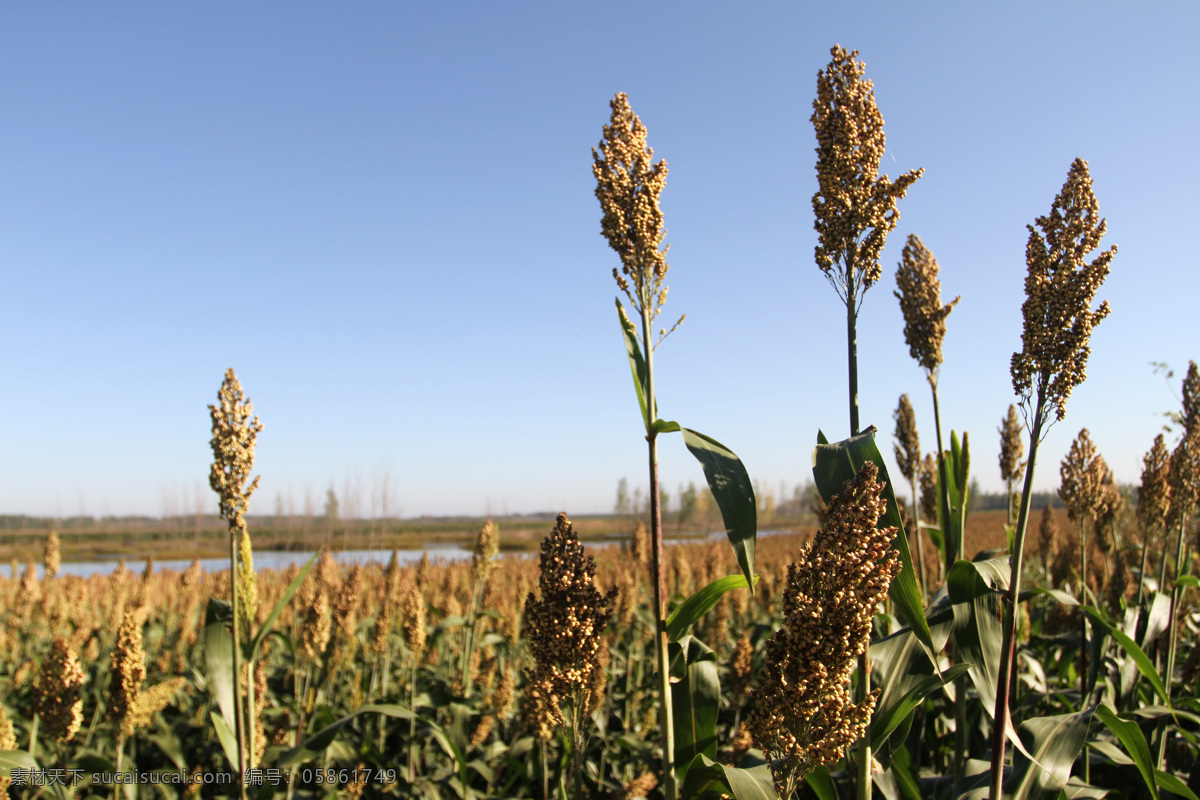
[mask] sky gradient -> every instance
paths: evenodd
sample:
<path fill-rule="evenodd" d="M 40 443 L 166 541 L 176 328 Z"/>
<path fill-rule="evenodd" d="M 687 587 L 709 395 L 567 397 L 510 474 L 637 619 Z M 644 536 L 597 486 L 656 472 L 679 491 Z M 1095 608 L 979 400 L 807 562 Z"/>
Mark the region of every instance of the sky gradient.
<path fill-rule="evenodd" d="M 1020 343 L 1027 224 L 1048 211 L 1074 157 L 1087 159 L 1116 260 L 1099 296 L 1113 307 L 1094 334 L 1087 376 L 1040 450 L 1035 488 L 1056 489 L 1059 461 L 1083 426 L 1122 482 L 1138 482 L 1143 456 L 1177 398 L 1188 359 L 1200 360 L 1200 290 L 1192 241 L 1200 206 L 1196 189 L 1200 7 L 1189 3 L 924 4 L 458 3 L 5 4 L 0 11 L 0 497 L 0 512 L 63 516 L 216 510 L 207 486 L 209 417 L 225 368 L 234 367 L 262 422 L 251 513 L 321 506 L 326 488 L 358 496 L 347 513 L 379 513 L 386 483 L 390 515 L 611 510 L 618 479 L 645 486 L 645 441 L 613 304 L 617 258 L 602 237 L 590 161 L 615 92 L 625 91 L 670 171 L 662 202 L 670 246 L 666 318 L 688 318 L 655 354 L 660 414 L 718 439 L 740 455 L 753 478 L 773 487 L 807 480 L 818 427 L 833 439 L 847 435 L 844 307 L 814 263 L 811 198 L 816 186 L 810 104 L 833 43 L 860 50 L 886 123 L 889 175 L 924 166 L 883 253 L 884 278 L 866 294 L 858 333 L 862 421 L 880 428 L 879 446 L 891 458 L 892 413 L 902 392 L 913 398 L 925 452 L 934 445 L 930 393 L 904 342 L 893 274 L 906 236 L 915 232 L 940 260 L 943 298 L 963 297 L 949 318 L 940 385 L 943 426 L 972 434 L 972 472 L 985 490 L 1000 490 L 997 429 L 1013 397 L 1008 362 Z M 659 448 L 665 487 L 704 478 L 677 436 Z M 1167 362 L 1177 373 L 1169 385 L 1148 362 Z"/>

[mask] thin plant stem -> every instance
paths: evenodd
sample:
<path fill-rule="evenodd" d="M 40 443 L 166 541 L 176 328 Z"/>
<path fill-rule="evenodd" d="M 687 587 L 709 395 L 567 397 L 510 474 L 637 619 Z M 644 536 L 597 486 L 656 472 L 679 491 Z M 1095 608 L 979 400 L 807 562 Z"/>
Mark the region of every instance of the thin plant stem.
<path fill-rule="evenodd" d="M 915 531 L 914 535 L 916 545 L 918 578 L 920 582 L 922 605 L 927 601 L 927 583 L 925 573 L 923 550 L 923 536 L 921 528 L 920 511 L 916 484 L 915 480 L 909 482 L 913 495 L 913 516 Z"/>
<path fill-rule="evenodd" d="M 1044 420 L 1043 416 L 1046 400 L 1046 389 L 1039 385 L 1030 434 L 1030 449 L 1021 501 L 1010 560 L 1011 567 L 1009 589 L 1003 596 L 1002 607 L 1004 613 L 1003 634 L 994 719 L 989 800 L 1000 800 L 1003 781 L 1003 771 L 1007 729 L 1011 725 L 1009 715 L 1009 698 L 1011 687 L 1011 665 L 1014 659 L 1017 603 L 1019 597 L 1023 559 L 1023 547 L 1027 529 L 1036 459 Z"/>
<path fill-rule="evenodd" d="M 1177 617 L 1182 588 L 1178 583 L 1179 579 L 1184 573 L 1187 546 L 1184 540 L 1184 534 L 1187 524 L 1187 513 L 1181 515 L 1179 531 L 1176 541 L 1176 553 L 1175 584 L 1172 589 L 1168 629 L 1168 647 L 1166 667 L 1164 674 L 1167 696 L 1167 702 L 1169 706 L 1176 658 L 1177 640 Z M 1159 769 L 1165 769 L 1165 752 L 1167 738 L 1165 728 L 1166 720 L 1164 716 L 1158 723 L 1158 749 L 1156 763 Z"/>
<path fill-rule="evenodd" d="M 649 468 L 649 497 L 650 503 L 654 609 L 656 624 L 656 651 L 659 673 L 663 747 L 664 795 L 667 800 L 676 800 L 677 794 L 674 757 L 674 736 L 668 646 L 665 612 L 667 601 L 664 574 L 664 553 L 662 535 L 656 433 L 652 430 L 647 433 Z M 654 386 L 653 355 L 653 341 L 651 337 L 651 316 L 649 304 L 643 302 L 641 314 L 643 341 L 645 348 L 647 409 L 651 426 L 657 419 Z"/>
<path fill-rule="evenodd" d="M 240 614 L 238 584 L 238 557 L 240 529 L 236 528 L 230 534 L 230 562 L 231 566 L 230 577 L 231 590 L 233 651 L 232 656 L 235 727 L 236 756 L 238 775 L 238 783 L 242 800 L 247 800 L 246 786 L 244 780 L 244 743 L 243 696 L 241 688 L 241 646 L 239 618 Z"/>

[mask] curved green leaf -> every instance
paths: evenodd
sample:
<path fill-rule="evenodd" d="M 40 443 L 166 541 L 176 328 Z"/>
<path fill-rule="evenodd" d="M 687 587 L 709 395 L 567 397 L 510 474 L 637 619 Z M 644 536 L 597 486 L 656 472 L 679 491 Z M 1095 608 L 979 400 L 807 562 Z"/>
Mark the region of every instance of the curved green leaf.
<path fill-rule="evenodd" d="M 1197 796 L 1178 776 L 1165 772 L 1161 770 L 1155 769 L 1155 775 L 1159 785 L 1163 788 L 1183 798 L 1190 798 L 1190 800 L 1200 800 Z"/>
<path fill-rule="evenodd" d="M 214 711 L 210 715 L 218 740 L 230 764 L 235 768 L 238 763 L 237 746 L 234 732 L 223 716 Z"/>
<path fill-rule="evenodd" d="M 957 561 L 947 575 L 947 587 L 950 598 L 955 605 L 964 605 L 970 609 L 969 619 L 964 625 L 955 625 L 954 638 L 962 658 L 972 665 L 969 673 L 984 708 L 991 714 L 995 707 L 999 665 L 1003 643 L 1003 629 L 999 614 L 1001 592 L 1007 589 L 1009 580 L 1008 561 L 1007 557 L 981 562 Z"/>
<path fill-rule="evenodd" d="M 1013 766 L 1005 796 L 1015 800 L 1031 800 L 1035 798 L 1052 797 L 1066 787 L 1075 761 L 1082 751 L 1092 714 L 1090 709 L 1074 714 L 1031 718 L 1020 725 L 1020 736 L 1033 760 L 1021 749 L 1014 752 Z"/>
<path fill-rule="evenodd" d="M 711 798 L 733 797 L 737 800 L 779 800 L 769 766 L 764 764 L 748 769 L 727 766 L 714 761 L 699 753 L 688 767 L 680 796 L 692 800 L 707 800 Z"/>
<path fill-rule="evenodd" d="M 672 687 L 671 698 L 675 740 L 675 761 L 679 780 L 685 779 L 688 767 L 699 753 L 711 758 L 716 757 L 717 743 L 716 723 L 721 697 L 715 653 L 702 642 L 692 636 L 687 636 L 682 641 L 669 643 L 673 674 L 683 675 Z"/>
<path fill-rule="evenodd" d="M 930 675 L 922 679 L 911 689 L 881 712 L 877 711 L 872 717 L 868 730 L 868 740 L 877 748 L 917 706 L 929 695 L 968 670 L 971 665 L 959 662 L 938 675 Z"/>
<path fill-rule="evenodd" d="M 646 362 L 641 350 L 638 339 L 636 329 L 629 319 L 618 297 L 616 303 L 625 344 L 641 412 L 647 431 L 651 430 L 651 419 L 656 416 L 653 408 L 649 408 L 647 404 L 648 371 Z"/>
<path fill-rule="evenodd" d="M 12 769 L 17 768 L 32 770 L 40 770 L 41 768 L 37 760 L 26 751 L 6 750 L 0 750 L 0 776 L 9 777 Z"/>
<path fill-rule="evenodd" d="M 658 419 L 652 424 L 651 432 L 654 434 L 668 433 L 681 431 L 681 426 L 677 422 Z"/>
<path fill-rule="evenodd" d="M 1083 606 L 1082 611 L 1089 617 L 1106 633 L 1114 638 L 1134 661 L 1139 671 L 1151 684 L 1168 708 L 1172 705 L 1164 684 L 1153 663 L 1138 644 L 1120 629 L 1111 625 L 1100 611 L 1090 606 Z"/>
<path fill-rule="evenodd" d="M 283 610 L 297 592 L 319 555 L 315 553 L 298 572 L 274 606 L 255 636 L 251 648 L 251 659 L 256 657 L 263 641 L 271 631 L 275 622 Z"/>
<path fill-rule="evenodd" d="M 832 778 L 824 765 L 819 765 L 806 774 L 804 780 L 819 800 L 837 800 L 837 795 Z"/>
<path fill-rule="evenodd" d="M 304 740 L 300 745 L 282 754 L 276 765 L 283 766 L 304 763 L 317 757 L 332 744 L 338 732 L 356 717 L 364 714 L 373 713 L 391 717 L 407 719 L 417 717 L 409 708 L 398 704 L 372 704 L 362 706 L 353 712 L 324 727 Z M 426 720 L 422 720 L 425 724 L 430 725 L 435 735 L 441 731 Z"/>
<path fill-rule="evenodd" d="M 887 468 L 874 440 L 876 429 L 872 426 L 861 434 L 833 444 L 822 442 L 823 434 L 819 432 L 818 443 L 813 452 L 813 474 L 816 485 L 823 499 L 827 502 L 842 491 L 844 484 L 855 477 L 864 463 L 871 460 L 879 469 L 878 480 L 884 484 L 883 495 L 887 503 L 887 511 L 877 524 L 904 530 Z M 889 594 L 897 609 L 933 658 L 932 636 L 925 616 L 923 600 L 916 579 L 916 575 L 906 535 L 896 535 L 892 546 L 900 553 L 901 572 L 891 584 Z"/>
<path fill-rule="evenodd" d="M 748 584 L 753 581 L 757 523 L 756 518 L 756 503 L 751 480 L 742 462 L 731 450 L 710 437 L 688 428 L 681 428 L 683 439 L 688 449 L 701 464 L 708 484 L 721 512 L 727 535 Z"/>
<path fill-rule="evenodd" d="M 674 609 L 669 616 L 666 623 L 669 641 L 678 641 L 700 619 L 713 608 L 725 593 L 733 590 L 747 588 L 748 584 L 744 575 L 736 575 L 720 578 L 697 591 Z M 759 576 L 755 576 L 756 584 Z"/>
<path fill-rule="evenodd" d="M 1159 798 L 1158 785 L 1154 775 L 1155 765 L 1149 746 L 1137 723 L 1121 719 L 1108 706 L 1102 705 L 1096 709 L 1096 715 L 1116 736 L 1132 759 L 1141 774 L 1144 781 L 1154 800 Z"/>
<path fill-rule="evenodd" d="M 210 692 L 217 702 L 226 731 L 235 730 L 235 705 L 233 681 L 233 653 L 234 643 L 232 633 L 228 626 L 232 619 L 232 610 L 228 602 L 211 598 L 206 608 L 205 637 L 205 652 L 206 678 Z M 225 748 L 227 755 L 233 754 L 231 761 L 235 766 L 238 762 L 236 744 L 231 748 Z M 218 727 L 217 732 L 220 738 L 222 730 Z"/>
<path fill-rule="evenodd" d="M 1176 586 L 1197 588 L 1200 587 L 1200 578 L 1194 575 L 1183 575 L 1176 578 L 1174 582 Z"/>

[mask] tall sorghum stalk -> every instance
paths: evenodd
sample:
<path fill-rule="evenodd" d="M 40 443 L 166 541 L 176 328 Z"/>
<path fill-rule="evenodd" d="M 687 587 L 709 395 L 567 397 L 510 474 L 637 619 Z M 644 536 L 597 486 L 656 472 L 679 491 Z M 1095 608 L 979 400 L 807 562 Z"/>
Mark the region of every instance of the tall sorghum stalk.
<path fill-rule="evenodd" d="M 916 235 L 910 235 L 906 242 L 896 276 L 898 291 L 893 293 L 899 300 L 905 324 L 904 333 L 911 355 L 925 372 L 932 394 L 937 444 L 938 482 L 941 508 L 949 509 L 948 479 L 946 459 L 941 430 L 937 388 L 942 356 L 942 344 L 946 331 L 946 318 L 960 297 L 945 305 L 941 304 L 939 270 L 936 259 Z M 948 551 L 946 561 L 947 569 L 960 553 Z M 947 536 L 948 520 L 941 520 L 943 537 Z"/>
<path fill-rule="evenodd" d="M 1024 466 L 1021 460 L 1023 453 L 1023 445 L 1021 437 L 1022 427 L 1015 405 L 1011 404 L 999 430 L 1000 436 L 1000 445 L 999 464 L 1001 476 L 1006 486 L 1007 524 L 1011 527 L 1014 521 L 1015 508 L 1012 485 L 1021 479 Z"/>
<path fill-rule="evenodd" d="M 941 301 L 939 270 L 936 259 L 915 234 L 907 238 L 896 274 L 897 290 L 894 294 L 899 301 L 905 324 L 904 333 L 911 355 L 924 370 L 932 395 L 937 447 L 937 486 L 939 498 L 939 524 L 945 548 L 945 559 L 939 558 L 940 569 L 949 569 L 966 545 L 963 541 L 954 542 L 951 533 L 949 487 L 949 467 L 943 443 L 938 396 L 938 381 L 942 356 L 942 344 L 946 331 L 946 319 L 960 296 L 944 306 Z M 961 775 L 966 749 L 966 677 L 960 675 L 955 682 L 955 735 L 954 766 L 955 788 Z"/>
<path fill-rule="evenodd" d="M 1165 676 L 1169 698 L 1174 675 L 1177 644 L 1178 613 L 1182 590 L 1178 580 L 1186 573 L 1188 542 L 1185 535 L 1190 516 L 1200 507 L 1200 375 L 1193 361 L 1183 385 L 1183 410 L 1184 436 L 1171 456 L 1170 475 L 1171 503 L 1170 524 L 1177 531 L 1175 544 L 1176 550 L 1174 583 L 1171 594 L 1168 633 L 1169 638 Z M 1158 728 L 1159 737 L 1157 758 L 1160 769 L 1165 767 L 1165 719 L 1160 721 Z"/>
<path fill-rule="evenodd" d="M 1086 524 L 1094 509 L 1097 487 L 1095 480 L 1097 470 L 1093 467 L 1098 457 L 1088 431 L 1085 427 L 1080 431 L 1060 465 L 1060 483 L 1059 495 L 1066 507 L 1069 519 L 1078 526 L 1080 545 L 1079 580 L 1079 601 L 1081 605 L 1088 605 L 1087 555 L 1089 543 L 1086 534 Z M 1087 616 L 1080 614 L 1080 704 L 1085 704 L 1088 667 L 1087 634 L 1088 629 Z"/>
<path fill-rule="evenodd" d="M 919 585 L 923 603 L 925 598 L 927 584 L 924 568 L 923 545 L 923 535 L 920 527 L 921 511 L 919 507 L 916 484 L 921 464 L 921 456 L 919 440 L 914 411 L 907 394 L 901 394 L 894 416 L 896 426 L 894 435 L 897 441 L 894 447 L 894 456 L 902 476 L 909 482 L 913 497 L 913 535 L 916 546 Z"/>
<path fill-rule="evenodd" d="M 1051 408 L 1055 411 L 1055 421 L 1062 421 L 1072 389 L 1085 380 L 1091 330 L 1110 312 L 1106 301 L 1093 311 L 1090 304 L 1107 274 L 1117 248 L 1113 246 L 1088 263 L 1084 259 L 1098 247 L 1107 227 L 1100 217 L 1086 162 L 1076 158 L 1048 216 L 1036 218 L 1036 227 L 1028 226 L 1026 300 L 1023 306 L 1022 350 L 1012 356 L 1011 375 L 1030 436 L 1029 456 L 1010 560 L 1011 567 L 1009 588 L 1003 599 L 1004 622 L 993 731 L 990 800 L 1000 800 L 1007 738 L 1010 729 L 1009 702 L 1012 663 L 1015 655 L 1015 622 L 1037 449 L 1050 424 Z"/>
<path fill-rule="evenodd" d="M 470 697 L 472 682 L 470 663 L 475 647 L 475 631 L 479 606 L 482 601 L 488 578 L 495 566 L 494 561 L 499 551 L 499 529 L 491 520 L 487 520 L 479 532 L 472 557 L 471 570 L 473 580 L 472 593 L 464 635 L 465 639 L 461 665 L 461 681 L 463 697 Z"/>
<path fill-rule="evenodd" d="M 813 195 L 814 227 L 819 236 L 814 258 L 846 307 L 849 410 L 851 437 L 860 432 L 858 385 L 856 321 L 866 291 L 881 277 L 880 256 L 887 237 L 898 223 L 897 201 L 905 196 L 908 187 L 918 179 L 924 170 L 912 170 L 893 181 L 878 171 L 886 146 L 884 121 L 875 101 L 872 81 L 865 79 L 865 64 L 857 59 L 858 51 L 849 52 L 837 45 L 831 48 L 831 62 L 817 75 L 817 91 L 811 118 L 817 140 L 817 192 Z M 864 735 L 858 759 L 858 797 L 863 800 L 870 797 L 871 742 Z M 865 702 L 870 686 L 870 663 L 864 650 L 858 664 L 858 702 Z"/>
<path fill-rule="evenodd" d="M 248 588 L 245 568 L 239 570 L 239 553 L 249 550 L 245 520 L 249 498 L 260 482 L 257 476 L 250 482 L 250 473 L 253 467 L 256 438 L 263 426 L 256 416 L 252 418 L 253 405 L 243 395 L 240 385 L 232 368 L 227 370 L 218 395 L 218 404 L 209 406 L 213 436 L 210 442 L 214 457 L 210 472 L 210 487 L 219 495 L 219 512 L 227 522 L 230 535 L 230 577 L 233 626 L 233 675 L 236 741 L 238 761 L 237 767 L 243 800 L 246 796 L 246 788 L 242 779 L 246 765 L 247 730 L 253 729 L 252 710 L 244 706 L 245 699 L 242 692 L 241 641 L 240 621 L 246 614 L 239 601 L 239 589 Z"/>
<path fill-rule="evenodd" d="M 890 547 L 897 528 L 876 528 L 876 523 L 887 508 L 875 464 L 868 461 L 830 502 L 819 530 L 788 569 L 787 586 L 783 594 L 783 625 L 766 644 L 765 663 L 753 695 L 747 727 L 769 761 L 778 795 L 789 800 L 799 781 L 816 766 L 836 762 L 844 749 L 862 736 L 880 693 L 878 688 L 859 701 L 851 704 L 849 686 L 857 657 L 868 649 L 876 610 L 901 566 L 896 552 Z"/>
<path fill-rule="evenodd" d="M 1163 541 L 1163 564 L 1165 560 L 1166 528 L 1171 506 L 1170 483 L 1170 457 L 1162 434 L 1157 434 L 1151 449 L 1144 458 L 1144 465 L 1138 497 L 1137 516 L 1142 527 L 1143 543 L 1139 576 L 1137 602 L 1140 608 L 1144 594 L 1145 575 L 1148 565 L 1148 548 L 1152 539 Z M 1164 589 L 1161 576 L 1158 589 Z"/>
<path fill-rule="evenodd" d="M 602 207 L 602 234 L 621 258 L 622 268 L 613 270 L 614 278 L 640 319 L 640 344 L 645 362 L 643 409 L 648 453 L 652 565 L 651 585 L 656 626 L 656 652 L 658 664 L 662 728 L 664 790 L 667 800 L 675 800 L 677 791 L 674 758 L 674 737 L 666 621 L 667 596 L 664 575 L 662 529 L 657 451 L 656 408 L 653 360 L 654 349 L 669 332 L 663 329 L 656 343 L 652 337 L 652 326 L 665 301 L 668 288 L 664 282 L 668 267 L 663 239 L 665 233 L 659 199 L 666 182 L 667 164 L 663 160 L 653 163 L 653 151 L 646 143 L 646 129 L 630 107 L 626 94 L 618 93 L 611 102 L 610 123 L 604 126 L 599 151 L 593 149 L 593 170 L 597 185 L 595 193 Z M 622 318 L 627 321 L 625 310 L 617 301 Z"/>

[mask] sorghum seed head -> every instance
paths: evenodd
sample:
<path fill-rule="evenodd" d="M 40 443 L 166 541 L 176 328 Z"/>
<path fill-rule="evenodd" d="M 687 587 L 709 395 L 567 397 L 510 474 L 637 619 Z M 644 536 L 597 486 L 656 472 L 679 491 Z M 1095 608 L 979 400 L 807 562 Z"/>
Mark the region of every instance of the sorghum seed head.
<path fill-rule="evenodd" d="M 857 59 L 858 51 L 848 52 L 836 44 L 831 50 L 832 61 L 817 76 L 817 91 L 811 118 L 817 138 L 817 190 L 812 199 L 818 241 L 814 259 L 846 303 L 851 303 L 882 276 L 879 260 L 887 235 L 898 225 L 897 201 L 924 172 L 918 168 L 893 181 L 879 174 L 880 160 L 885 151 L 884 121 L 875 101 L 872 82 L 865 79 L 865 65 Z M 854 296 L 848 296 L 849 279 L 854 278 Z"/>
<path fill-rule="evenodd" d="M 612 271 L 618 285 L 638 312 L 649 311 L 652 320 L 657 315 L 665 299 L 667 288 L 663 282 L 668 269 L 666 258 L 668 248 L 661 246 L 665 233 L 659 199 L 666 182 L 667 164 L 663 160 L 653 163 L 653 151 L 646 143 L 646 129 L 629 105 L 627 95 L 618 92 L 610 104 L 612 111 L 609 124 L 605 125 L 598 151 L 593 147 L 593 171 L 597 184 L 595 192 L 603 211 L 602 234 L 621 259 L 623 269 Z"/>
<path fill-rule="evenodd" d="M 1138 497 L 1137 514 L 1139 520 L 1146 529 L 1146 535 L 1149 536 L 1151 530 L 1164 528 L 1169 518 L 1171 505 L 1170 471 L 1171 457 L 1166 447 L 1163 435 L 1158 433 L 1151 449 L 1144 457 L 1144 467 L 1141 478 L 1141 486 Z"/>
<path fill-rule="evenodd" d="M 253 465 L 256 437 L 263 427 L 257 417 L 251 418 L 253 407 L 248 398 L 243 397 L 242 390 L 233 370 L 228 369 L 218 395 L 218 403 L 209 407 L 212 423 L 213 437 L 210 442 L 214 456 L 210 474 L 210 486 L 220 497 L 219 513 L 229 524 L 231 533 L 236 529 L 243 529 L 249 498 L 260 482 L 257 477 L 247 485 Z"/>
<path fill-rule="evenodd" d="M 44 577 L 48 579 L 54 577 L 58 574 L 61 564 L 61 549 L 60 540 L 56 530 L 51 530 L 44 546 L 43 558 L 44 572 Z"/>
<path fill-rule="evenodd" d="M 905 322 L 904 335 L 912 356 L 926 372 L 931 382 L 936 382 L 937 371 L 942 361 L 942 344 L 946 331 L 946 319 L 960 296 L 943 306 L 941 302 L 937 260 L 917 236 L 910 234 L 902 252 L 902 259 L 896 274 L 898 291 L 893 293 L 899 300 Z"/>
<path fill-rule="evenodd" d="M 911 483 L 915 482 L 921 459 L 919 440 L 914 411 L 907 394 L 901 394 L 894 418 L 896 423 L 895 436 L 897 443 L 894 447 L 894 456 L 902 476 Z"/>
<path fill-rule="evenodd" d="M 1021 460 L 1023 453 L 1023 444 L 1021 436 L 1022 426 L 1015 405 L 1010 404 L 1007 414 L 998 430 L 1000 434 L 1000 447 L 999 464 L 1002 480 L 1006 482 L 1021 480 L 1023 472 L 1023 466 Z"/>
<path fill-rule="evenodd" d="M 487 520 L 478 534 L 472 559 L 471 569 L 475 580 L 479 582 L 486 582 L 494 566 L 494 560 L 499 550 L 499 533 L 498 528 L 491 520 Z"/>
<path fill-rule="evenodd" d="M 52 644 L 50 652 L 42 665 L 35 702 L 35 709 L 41 721 L 43 735 L 60 742 L 71 739 L 81 726 L 83 702 L 82 693 L 85 676 L 78 659 L 65 638 L 59 637 Z"/>
<path fill-rule="evenodd" d="M 1087 264 L 1086 257 L 1097 248 L 1107 228 L 1099 212 L 1086 162 L 1078 158 L 1072 163 L 1067 180 L 1047 216 L 1036 218 L 1035 226 L 1028 226 L 1026 297 L 1023 307 L 1022 350 L 1013 355 L 1010 369 L 1015 393 L 1022 397 L 1022 405 L 1030 406 L 1033 395 L 1042 395 L 1056 410 L 1057 419 L 1062 421 L 1071 390 L 1085 380 L 1090 338 L 1093 328 L 1110 313 L 1107 300 L 1093 311 L 1090 304 L 1109 271 L 1109 266 L 1118 248 L 1114 245 Z M 1049 405 L 1042 412 L 1048 414 Z"/>
<path fill-rule="evenodd" d="M 857 658 L 868 646 L 874 616 L 901 564 L 895 551 L 889 548 L 897 532 L 894 527 L 879 529 L 875 524 L 886 509 L 876 465 L 869 461 L 830 503 L 820 529 L 788 570 L 788 581 L 783 597 L 784 624 L 767 643 L 765 661 L 752 697 L 754 707 L 746 721 L 756 743 L 768 757 L 779 794 L 786 797 L 793 784 L 816 766 L 839 759 L 843 750 L 861 736 L 876 702 L 878 689 L 857 705 L 851 702 L 850 679 Z"/>

